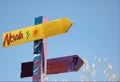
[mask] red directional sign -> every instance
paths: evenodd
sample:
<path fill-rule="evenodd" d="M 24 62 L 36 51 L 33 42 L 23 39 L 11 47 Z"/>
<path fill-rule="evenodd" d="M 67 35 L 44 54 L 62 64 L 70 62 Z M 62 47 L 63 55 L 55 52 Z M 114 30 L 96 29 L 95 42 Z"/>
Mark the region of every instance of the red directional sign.
<path fill-rule="evenodd" d="M 83 64 L 85 62 L 77 55 L 72 55 L 74 56 L 69 56 L 57 58 L 49 59 L 47 63 L 47 74 L 55 74 L 69 72 L 78 71 Z"/>
<path fill-rule="evenodd" d="M 21 72 L 21 78 L 24 77 L 31 77 L 33 74 L 33 62 L 26 62 L 22 63 L 21 67 L 22 65 Z"/>
<path fill-rule="evenodd" d="M 84 63 L 84 61 L 77 55 L 71 55 L 73 56 L 68 56 L 57 58 L 48 59 L 47 62 L 47 73 L 46 71 L 47 75 L 53 74 L 56 74 L 70 72 L 74 72 L 79 70 L 80 68 Z M 30 71 L 28 72 L 27 70 L 27 73 L 24 71 L 25 69 L 23 66 L 21 72 L 22 70 L 21 75 L 22 76 L 24 77 L 24 74 L 30 73 L 32 73 L 32 71 Z M 32 63 L 31 61 L 31 65 L 28 66 L 31 68 L 32 68 L 33 61 Z M 27 75 L 29 76 L 25 75 L 25 77 L 29 77 L 32 75 Z M 28 65 L 28 63 L 25 64 Z"/>

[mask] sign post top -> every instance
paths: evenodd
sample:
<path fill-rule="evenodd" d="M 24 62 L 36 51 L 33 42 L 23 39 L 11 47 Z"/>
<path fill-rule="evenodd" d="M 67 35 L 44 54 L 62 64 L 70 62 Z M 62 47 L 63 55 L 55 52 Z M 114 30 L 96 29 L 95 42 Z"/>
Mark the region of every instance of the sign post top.
<path fill-rule="evenodd" d="M 68 18 L 64 17 L 65 18 L 61 18 L 56 20 L 51 21 L 36 25 L 32 26 L 31 26 L 17 30 L 9 32 L 4 33 L 2 37 L 2 45 L 5 49 L 5 47 L 14 46 L 18 44 L 20 44 L 36 40 L 46 38 L 52 36 L 54 36 L 60 34 L 66 33 L 69 29 L 71 27 L 72 23 Z"/>

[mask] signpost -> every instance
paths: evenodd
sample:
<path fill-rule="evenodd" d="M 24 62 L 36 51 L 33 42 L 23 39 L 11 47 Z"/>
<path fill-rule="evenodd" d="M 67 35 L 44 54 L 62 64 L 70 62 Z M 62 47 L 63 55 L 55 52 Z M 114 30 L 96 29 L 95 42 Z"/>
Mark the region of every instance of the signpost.
<path fill-rule="evenodd" d="M 68 18 L 62 18 L 60 19 L 59 19 L 51 21 L 36 25 L 32 26 L 17 30 L 9 32 L 3 34 L 2 41 L 2 46 L 5 47 L 13 46 L 15 45 L 24 43 L 32 41 L 41 39 L 46 38 L 52 36 L 54 36 L 60 34 L 66 33 L 69 29 L 71 27 L 72 23 Z"/>
<path fill-rule="evenodd" d="M 84 63 L 84 61 L 77 55 L 71 55 L 73 56 L 68 56 L 56 58 L 48 59 L 47 62 L 47 70 L 46 74 L 48 75 L 55 74 L 63 73 L 74 72 L 78 71 L 80 68 Z M 22 65 L 21 69 L 22 68 L 21 72 L 22 70 L 21 76 L 24 76 L 21 78 L 26 77 L 32 77 L 32 75 L 28 75 L 32 73 L 32 70 L 28 72 L 29 71 L 24 71 L 28 68 L 24 67 L 23 68 L 23 64 L 24 64 L 30 68 L 32 68 L 33 64 L 33 62 L 25 62 L 27 63 L 22 63 L 21 67 Z"/>
<path fill-rule="evenodd" d="M 77 55 L 75 55 L 63 57 L 50 59 L 47 60 L 47 64 L 46 61 L 46 53 L 45 42 L 44 38 L 46 38 L 60 34 L 66 33 L 68 31 L 72 24 L 72 22 L 67 18 L 66 17 L 51 21 L 47 22 L 47 19 L 41 16 L 42 17 L 39 17 L 35 18 L 35 24 L 34 26 L 30 26 L 25 28 L 16 30 L 14 31 L 3 33 L 2 40 L 2 44 L 3 48 L 4 48 L 17 45 L 18 44 L 26 43 L 27 42 L 34 41 L 34 50 L 33 55 L 34 57 L 33 62 L 30 62 L 22 63 L 21 74 L 21 78 L 26 77 L 32 77 L 33 82 L 39 82 L 43 81 L 44 76 L 45 72 L 47 75 L 63 73 L 78 71 L 83 64 L 85 62 Z M 43 23 L 44 21 L 45 23 Z M 43 24 L 40 24 L 41 23 Z"/>

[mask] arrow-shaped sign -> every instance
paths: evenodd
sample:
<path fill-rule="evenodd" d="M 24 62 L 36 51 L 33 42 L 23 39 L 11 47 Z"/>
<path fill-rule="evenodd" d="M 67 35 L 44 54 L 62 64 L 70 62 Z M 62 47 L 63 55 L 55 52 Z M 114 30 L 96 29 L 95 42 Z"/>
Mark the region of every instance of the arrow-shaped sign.
<path fill-rule="evenodd" d="M 64 73 L 69 72 L 74 72 L 79 70 L 80 68 L 84 63 L 84 61 L 77 55 L 73 55 L 71 56 L 67 56 L 58 58 L 48 59 L 47 62 L 47 75 L 54 74 Z M 27 63 L 22 63 L 21 76 L 21 78 L 26 77 L 31 77 L 31 76 L 33 73 L 31 69 L 33 65 L 33 62 L 25 62 Z M 27 68 L 28 67 L 30 68 Z M 30 70 L 27 70 L 28 69 Z"/>
<path fill-rule="evenodd" d="M 47 74 L 56 74 L 60 73 L 71 72 L 78 71 L 83 64 L 85 62 L 77 55 L 72 55 L 74 56 L 69 56 L 57 58 L 49 59 L 47 62 Z"/>
<path fill-rule="evenodd" d="M 17 30 L 9 32 L 3 34 L 2 41 L 2 46 L 5 47 L 13 46 L 18 44 L 22 44 L 23 43 L 32 41 L 45 38 L 52 36 L 54 36 L 60 34 L 66 33 L 69 29 L 71 27 L 72 23 L 68 18 L 63 18 L 55 20 L 40 24 L 32 26 Z"/>

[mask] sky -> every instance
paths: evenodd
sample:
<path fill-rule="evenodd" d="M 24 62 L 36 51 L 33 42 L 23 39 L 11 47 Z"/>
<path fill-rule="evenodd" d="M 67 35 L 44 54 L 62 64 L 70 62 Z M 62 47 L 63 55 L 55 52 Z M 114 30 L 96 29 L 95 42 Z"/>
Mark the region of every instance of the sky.
<path fill-rule="evenodd" d="M 112 80 L 116 81 L 120 80 L 120 23 L 120 0 L 0 0 L 0 36 L 1 34 L 0 43 L 0 81 L 32 81 L 32 77 L 26 78 L 20 78 L 21 63 L 24 62 L 33 61 L 33 42 L 18 45 L 11 47 L 6 48 L 2 48 L 2 35 L 3 33 L 22 28 L 34 25 L 34 21 L 35 17 L 42 16 L 46 17 L 49 21 L 64 17 L 68 17 L 73 23 L 72 27 L 70 29 L 67 33 L 47 38 L 47 59 L 67 56 L 74 55 L 79 55 L 85 62 L 85 64 L 76 72 L 67 73 L 54 75 L 46 75 L 46 80 L 51 81 L 108 81 Z"/>

